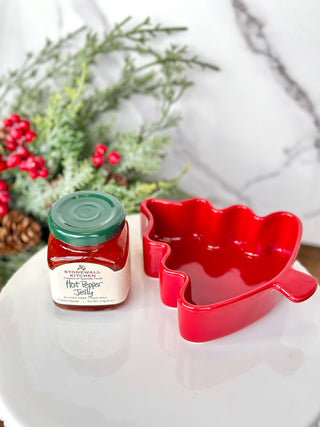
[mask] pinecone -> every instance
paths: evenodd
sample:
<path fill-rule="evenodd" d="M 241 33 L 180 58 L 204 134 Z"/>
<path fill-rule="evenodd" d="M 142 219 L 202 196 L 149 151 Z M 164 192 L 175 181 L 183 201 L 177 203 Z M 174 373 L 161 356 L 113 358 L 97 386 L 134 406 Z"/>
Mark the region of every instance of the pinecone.
<path fill-rule="evenodd" d="M 107 182 L 112 179 L 113 179 L 118 186 L 124 186 L 128 187 L 128 182 L 125 176 L 121 174 L 115 173 L 110 173 L 107 179 Z"/>
<path fill-rule="evenodd" d="M 0 218 L 0 256 L 19 252 L 23 252 L 39 243 L 41 239 L 42 232 L 41 227 L 38 223 L 28 216 L 18 211 L 10 211 Z"/>

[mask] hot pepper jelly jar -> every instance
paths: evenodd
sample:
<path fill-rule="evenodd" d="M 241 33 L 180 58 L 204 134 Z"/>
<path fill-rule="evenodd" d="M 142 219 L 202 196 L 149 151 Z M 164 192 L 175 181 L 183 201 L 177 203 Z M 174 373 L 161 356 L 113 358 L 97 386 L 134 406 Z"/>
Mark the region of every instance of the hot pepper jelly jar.
<path fill-rule="evenodd" d="M 128 295 L 130 284 L 129 245 L 129 234 L 124 208 L 117 198 L 105 193 L 92 191 L 79 191 L 61 198 L 51 207 L 48 217 L 48 221 L 50 232 L 48 242 L 48 261 L 52 299 L 57 306 L 67 309 L 93 311 L 114 307 L 125 301 Z"/>

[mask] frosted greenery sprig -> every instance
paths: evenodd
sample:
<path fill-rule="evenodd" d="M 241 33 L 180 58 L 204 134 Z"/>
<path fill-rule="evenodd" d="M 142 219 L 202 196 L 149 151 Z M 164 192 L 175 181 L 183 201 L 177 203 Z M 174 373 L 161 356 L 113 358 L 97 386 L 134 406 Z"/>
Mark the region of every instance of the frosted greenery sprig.
<path fill-rule="evenodd" d="M 187 46 L 180 46 L 173 44 L 162 53 L 153 47 L 152 43 L 163 34 L 168 35 L 188 30 L 183 26 L 172 27 L 162 26 L 161 24 L 153 25 L 149 17 L 137 24 L 132 24 L 132 18 L 128 17 L 114 26 L 110 31 L 106 31 L 101 35 L 85 27 L 79 28 L 54 42 L 47 38 L 45 46 L 38 53 L 28 52 L 22 64 L 18 69 L 9 71 L 0 78 L 0 105 L 6 102 L 9 94 L 15 92 L 18 101 L 22 101 L 23 93 L 44 101 L 53 87 L 59 87 L 68 86 L 79 74 L 79 66 L 85 59 L 89 66 L 95 65 L 100 58 L 113 52 L 128 52 L 137 54 L 141 57 L 151 57 L 151 60 L 139 66 L 133 66 L 136 75 L 157 65 L 167 65 L 172 62 L 177 67 L 183 65 L 189 67 L 197 66 L 214 70 L 220 69 L 215 65 L 201 60 L 195 55 L 189 55 Z M 157 85 L 152 84 L 148 85 L 148 81 L 152 77 L 152 73 L 141 78 L 137 75 L 135 84 L 131 86 L 131 90 L 137 90 L 139 86 L 143 93 L 152 93 L 157 90 Z M 130 91 L 129 84 L 124 92 Z M 82 46 L 78 46 L 82 41 Z"/>
<path fill-rule="evenodd" d="M 20 68 L 9 72 L 0 79 L 0 107 L 28 118 L 36 130 L 37 136 L 33 144 L 34 152 L 44 157 L 50 174 L 46 180 L 27 180 L 18 170 L 9 176 L 13 207 L 32 214 L 44 225 L 48 209 L 55 200 L 70 192 L 85 189 L 106 191 L 118 197 L 131 213 L 137 211 L 142 200 L 147 197 L 164 196 L 176 190 L 181 174 L 169 181 L 158 181 L 150 179 L 150 175 L 156 174 L 164 159 L 171 141 L 167 130 L 177 125 L 183 116 L 175 108 L 176 103 L 193 83 L 188 76 L 188 70 L 193 67 L 199 67 L 203 69 L 218 70 L 216 65 L 200 60 L 196 55 L 190 54 L 187 46 L 170 43 L 163 47 L 155 42 L 162 36 L 169 38 L 172 34 L 186 31 L 186 27 L 167 27 L 160 24 L 154 25 L 149 18 L 137 23 L 128 17 L 108 31 L 101 34 L 83 27 L 54 42 L 47 39 L 45 46 L 37 53 L 28 53 Z M 154 98 L 158 107 L 156 116 L 151 120 L 144 120 L 128 132 L 116 128 L 116 112 L 122 109 L 123 101 L 131 99 L 135 95 Z M 94 145 L 101 143 L 121 154 L 121 161 L 110 170 L 95 167 L 90 160 Z M 120 68 L 111 82 L 102 84 L 97 77 L 114 59 L 115 54 Z M 114 177 L 118 174 L 125 176 L 126 185 L 119 186 Z"/>

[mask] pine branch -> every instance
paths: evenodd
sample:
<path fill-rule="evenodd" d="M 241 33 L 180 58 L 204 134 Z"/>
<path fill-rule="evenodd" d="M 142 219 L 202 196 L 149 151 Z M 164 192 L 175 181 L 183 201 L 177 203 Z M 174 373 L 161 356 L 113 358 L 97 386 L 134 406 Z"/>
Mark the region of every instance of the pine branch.
<path fill-rule="evenodd" d="M 9 71 L 0 79 L 0 104 L 3 103 L 6 97 L 10 91 L 15 89 L 28 81 L 35 79 L 37 77 L 38 69 L 43 65 L 50 66 L 48 65 L 55 61 L 59 62 L 61 52 L 67 45 L 70 41 L 75 39 L 79 34 L 85 31 L 85 27 L 80 27 L 80 28 L 68 34 L 54 43 L 51 40 L 47 39 L 45 46 L 36 55 L 31 52 L 27 53 L 24 61 L 18 69 Z M 49 75 L 49 71 L 43 75 L 42 80 L 44 82 Z"/>
<path fill-rule="evenodd" d="M 47 191 L 47 194 L 44 196 L 45 202 L 51 203 L 55 201 L 60 197 L 86 188 L 94 178 L 95 174 L 94 168 L 92 164 L 88 158 L 79 163 L 74 157 L 68 156 L 63 161 L 62 168 L 62 172 L 58 179 L 51 186 L 51 191 Z"/>
<path fill-rule="evenodd" d="M 21 67 L 4 75 L 0 80 L 0 103 L 3 104 L 10 92 L 14 91 L 19 96 L 28 89 L 30 94 L 33 88 L 36 94 L 40 94 L 39 87 L 42 91 L 42 97 L 51 89 L 60 85 L 69 86 L 79 74 L 79 65 L 85 59 L 89 66 L 96 64 L 98 57 L 113 52 L 122 52 L 131 51 L 141 56 L 152 55 L 155 59 L 135 68 L 135 73 L 139 73 L 144 70 L 149 69 L 157 65 L 172 63 L 185 65 L 189 67 L 196 66 L 218 70 L 217 66 L 200 60 L 195 56 L 188 56 L 186 47 L 180 47 L 173 45 L 163 55 L 148 44 L 162 34 L 171 34 L 187 30 L 187 27 L 162 27 L 160 24 L 153 26 L 149 18 L 132 27 L 126 28 L 131 22 L 130 16 L 118 24 L 110 31 L 100 37 L 94 32 L 82 27 L 54 43 L 48 40 L 40 52 L 36 55 L 29 53 Z M 80 36 L 85 33 L 85 39 L 82 47 L 72 51 L 70 46 L 77 43 Z M 86 78 L 91 78 L 89 73 Z"/>
<path fill-rule="evenodd" d="M 20 114 L 29 118 L 38 135 L 31 150 L 45 157 L 50 174 L 48 180 L 31 180 L 19 172 L 10 171 L 12 205 L 44 222 L 50 205 L 62 195 L 85 188 L 106 191 L 120 198 L 130 212 L 137 211 L 142 200 L 153 195 L 162 196 L 177 189 L 179 178 L 156 182 L 150 181 L 149 176 L 156 173 L 165 157 L 170 141 L 167 131 L 178 124 L 182 116 L 180 112 L 175 110 L 175 104 L 194 83 L 187 76 L 191 67 L 218 71 L 218 66 L 203 61 L 189 52 L 188 47 L 171 44 L 165 49 L 154 46 L 154 41 L 160 37 L 186 31 L 187 27 L 170 27 L 152 24 L 149 18 L 135 25 L 129 16 L 103 35 L 81 28 L 54 43 L 49 40 L 38 54 L 29 54 L 20 68 L 4 75 L 0 82 L 0 104 L 2 109 L 10 99 L 12 112 Z M 156 118 L 142 123 L 135 129 L 126 132 L 115 130 L 114 111 L 121 109 L 123 101 L 131 99 L 135 95 L 154 97 L 158 109 Z M 104 143 L 109 151 L 116 150 L 121 154 L 121 162 L 113 167 L 113 172 L 123 174 L 130 185 L 121 187 L 113 180 L 108 178 L 110 171 L 93 167 L 91 160 L 93 144 Z M 121 55 L 122 67 L 112 83 L 103 87 L 97 85 L 95 74 L 100 58 L 109 59 L 111 54 Z"/>

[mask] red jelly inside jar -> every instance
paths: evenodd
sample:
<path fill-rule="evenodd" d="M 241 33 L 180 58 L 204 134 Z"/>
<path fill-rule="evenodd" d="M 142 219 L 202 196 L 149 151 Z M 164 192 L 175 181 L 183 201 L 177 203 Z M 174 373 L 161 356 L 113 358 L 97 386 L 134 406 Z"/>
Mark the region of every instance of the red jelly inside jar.
<path fill-rule="evenodd" d="M 128 225 L 125 218 L 125 211 L 121 203 L 114 197 L 106 193 L 87 191 L 81 191 L 66 196 L 56 202 L 50 210 L 48 218 L 50 233 L 48 241 L 48 261 L 52 299 L 57 306 L 66 309 L 86 311 L 96 311 L 118 306 L 127 299 L 130 286 L 129 241 Z"/>

